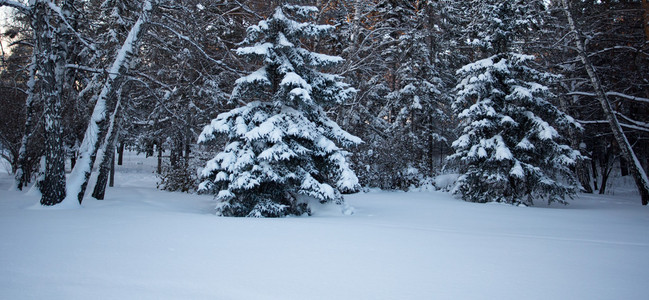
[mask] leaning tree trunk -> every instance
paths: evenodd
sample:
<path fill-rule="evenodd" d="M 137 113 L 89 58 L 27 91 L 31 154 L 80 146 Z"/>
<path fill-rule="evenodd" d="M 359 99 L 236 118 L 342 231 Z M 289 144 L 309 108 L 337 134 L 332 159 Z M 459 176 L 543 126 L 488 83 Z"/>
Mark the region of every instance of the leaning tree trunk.
<path fill-rule="evenodd" d="M 148 22 L 152 6 L 151 1 L 145 0 L 142 5 L 142 11 L 137 21 L 130 30 L 128 35 L 117 55 L 109 71 L 109 75 L 105 82 L 94 107 L 93 112 L 82 143 L 80 147 L 78 161 L 71 173 L 68 181 L 66 201 L 73 201 L 72 199 L 82 202 L 95 159 L 100 138 L 102 125 L 106 118 L 107 102 L 108 98 L 116 93 L 116 83 L 122 76 L 127 69 L 132 58 L 132 54 L 136 48 L 144 24 Z"/>
<path fill-rule="evenodd" d="M 97 179 L 92 195 L 92 197 L 98 200 L 104 200 L 105 194 L 113 163 L 115 156 L 115 148 L 113 147 L 106 147 L 104 154 L 103 154 Z"/>
<path fill-rule="evenodd" d="M 103 150 L 103 156 L 100 164 L 100 168 L 96 183 L 93 192 L 92 197 L 98 200 L 104 200 L 106 189 L 111 170 L 114 164 L 116 143 L 118 136 L 118 129 L 120 104 L 119 95 L 118 97 L 118 101 L 115 107 L 113 114 L 111 115 L 109 127 L 105 138 Z"/>
<path fill-rule="evenodd" d="M 630 163 L 630 171 L 635 181 L 641 197 L 642 205 L 647 205 L 649 202 L 649 180 L 624 132 L 610 103 L 592 64 L 586 52 L 584 44 L 577 29 L 573 18 L 571 14 L 567 0 L 562 0 L 563 8 L 569 23 L 570 28 L 575 36 L 575 43 L 580 59 L 586 70 L 590 79 L 590 82 L 602 107 L 616 141 L 622 152 L 622 156 Z"/>

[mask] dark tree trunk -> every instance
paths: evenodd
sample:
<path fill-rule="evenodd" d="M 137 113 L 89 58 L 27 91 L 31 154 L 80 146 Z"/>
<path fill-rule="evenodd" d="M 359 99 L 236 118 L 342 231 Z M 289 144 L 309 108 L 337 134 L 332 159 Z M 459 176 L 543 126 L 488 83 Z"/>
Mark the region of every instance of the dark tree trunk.
<path fill-rule="evenodd" d="M 158 155 L 157 160 L 157 174 L 162 174 L 162 158 L 163 152 L 162 147 L 160 142 L 157 146 Z"/>
<path fill-rule="evenodd" d="M 596 164 L 595 159 L 593 156 L 591 159 L 591 165 L 593 177 L 593 185 L 595 190 L 598 190 L 598 173 Z"/>
<path fill-rule="evenodd" d="M 114 187 L 115 177 L 115 159 L 113 159 L 112 162 L 110 171 L 109 182 L 109 187 Z"/>
<path fill-rule="evenodd" d="M 71 169 L 75 167 L 74 166 L 76 165 L 76 154 L 74 154 L 70 157 L 71 165 Z"/>
<path fill-rule="evenodd" d="M 582 159 L 580 159 L 580 160 L 576 162 L 576 167 L 575 171 L 577 174 L 578 179 L 583 189 L 583 192 L 586 193 L 592 194 L 593 193 L 593 189 L 591 185 L 590 184 L 590 174 L 589 174 L 586 161 Z"/>
<path fill-rule="evenodd" d="M 45 174 L 40 186 L 42 195 L 40 204 L 50 206 L 60 203 L 66 197 L 65 154 L 62 141 L 63 134 L 62 129 L 60 83 L 56 80 L 62 78 L 62 66 L 65 62 L 65 54 L 58 40 L 58 35 L 49 25 L 48 8 L 46 2 L 39 1 L 34 4 L 33 21 L 33 27 L 36 38 L 36 46 L 34 50 L 37 54 L 41 73 L 40 89 L 44 104 L 45 144 Z"/>
<path fill-rule="evenodd" d="M 83 177 L 83 181 L 80 187 L 79 192 L 77 195 L 77 199 L 81 205 L 88 185 L 91 172 L 84 172 Z M 99 133 L 102 137 L 97 139 L 95 144 L 94 149 L 98 149 L 100 147 L 101 141 L 105 135 L 105 130 L 100 128 L 106 127 L 99 124 L 100 131 Z M 97 155 L 97 151 L 94 151 L 90 156 L 89 160 L 90 170 L 91 170 L 95 163 Z"/>
<path fill-rule="evenodd" d="M 98 200 L 104 200 L 106 189 L 110 174 L 114 164 L 116 145 L 119 134 L 119 114 L 121 107 L 121 87 L 116 95 L 117 101 L 113 112 L 109 120 L 109 123 L 107 127 L 103 148 L 103 155 L 97 180 L 92 196 Z"/>
<path fill-rule="evenodd" d="M 623 158 L 622 159 L 621 157 L 619 161 L 620 165 L 621 176 L 625 176 L 629 175 L 629 169 L 627 161 Z"/>
<path fill-rule="evenodd" d="M 604 155 L 604 159 L 600 160 L 600 164 L 601 178 L 602 176 L 599 192 L 599 194 L 605 194 L 608 180 L 611 172 L 612 170 L 612 165 L 610 162 L 610 155 L 611 154 L 607 153 Z"/>
<path fill-rule="evenodd" d="M 103 156 L 102 160 L 100 164 L 100 168 L 96 183 L 93 192 L 91 196 L 98 200 L 104 200 L 106 190 L 114 160 L 115 156 L 115 149 L 114 145 L 109 144 Z"/>
<path fill-rule="evenodd" d="M 118 152 L 117 166 L 118 165 L 123 165 L 123 158 L 124 150 L 125 146 L 123 141 L 119 143 Z"/>

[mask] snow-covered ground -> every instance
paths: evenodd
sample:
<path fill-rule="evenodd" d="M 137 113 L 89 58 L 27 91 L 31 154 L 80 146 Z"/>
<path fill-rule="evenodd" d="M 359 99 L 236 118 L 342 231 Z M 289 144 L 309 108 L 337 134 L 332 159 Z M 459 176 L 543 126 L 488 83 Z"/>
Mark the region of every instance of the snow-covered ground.
<path fill-rule="evenodd" d="M 108 190 L 104 202 L 86 198 L 82 209 L 63 210 L 39 207 L 38 197 L 8 190 L 11 177 L 0 167 L 0 299 L 362 299 L 647 299 L 649 292 L 649 208 L 642 206 L 631 185 L 614 189 L 615 195 L 583 195 L 569 206 L 531 207 L 467 203 L 440 192 L 373 192 L 347 196 L 346 201 L 356 209 L 352 216 L 341 215 L 337 206 L 318 206 L 313 216 L 275 219 L 225 218 L 213 216 L 213 197 L 156 191 L 152 172 L 155 158 L 143 159 L 131 156 L 118 170 L 116 187 Z"/>

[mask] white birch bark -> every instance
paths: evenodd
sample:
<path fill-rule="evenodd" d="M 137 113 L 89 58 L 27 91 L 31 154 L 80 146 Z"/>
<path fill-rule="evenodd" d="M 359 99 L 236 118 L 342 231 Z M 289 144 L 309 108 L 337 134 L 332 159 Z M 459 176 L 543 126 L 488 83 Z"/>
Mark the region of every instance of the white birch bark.
<path fill-rule="evenodd" d="M 16 171 L 14 184 L 11 190 L 21 190 L 28 182 L 31 175 L 26 169 L 32 166 L 27 166 L 27 145 L 32 134 L 33 116 L 33 107 L 35 96 L 37 61 L 36 52 L 33 52 L 31 60 L 31 64 L 29 67 L 29 79 L 27 83 L 27 96 L 25 104 L 25 113 L 26 115 L 24 132 L 19 150 L 18 160 L 18 166 Z"/>
<path fill-rule="evenodd" d="M 111 68 L 109 70 L 109 74 L 98 97 L 94 107 L 92 115 L 79 150 L 79 157 L 77 163 L 68 178 L 67 191 L 67 195 L 64 202 L 70 202 L 75 201 L 82 202 L 96 156 L 101 127 L 100 124 L 105 121 L 107 110 L 107 100 L 115 91 L 115 81 L 121 77 L 128 67 L 132 57 L 132 54 L 141 36 L 143 25 L 148 22 L 153 6 L 151 0 L 145 0 L 142 5 L 142 11 L 138 19 L 131 29 L 126 39 L 119 50 Z"/>
<path fill-rule="evenodd" d="M 563 8 L 565 14 L 568 20 L 570 28 L 575 37 L 575 44 L 579 57 L 587 72 L 592 86 L 595 91 L 596 97 L 599 101 L 618 145 L 622 152 L 624 158 L 631 163 L 630 171 L 633 176 L 641 196 L 643 205 L 649 204 L 649 180 L 622 128 L 604 90 L 592 64 L 589 59 L 585 49 L 584 43 L 581 39 L 570 11 L 567 0 L 562 0 Z"/>

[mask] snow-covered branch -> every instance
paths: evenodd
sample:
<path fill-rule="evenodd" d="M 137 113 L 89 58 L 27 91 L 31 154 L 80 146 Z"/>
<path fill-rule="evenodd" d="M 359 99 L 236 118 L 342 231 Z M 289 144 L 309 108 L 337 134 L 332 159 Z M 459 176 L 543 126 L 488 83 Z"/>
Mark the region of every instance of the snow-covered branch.
<path fill-rule="evenodd" d="M 608 97 L 609 96 L 619 97 L 627 100 L 645 103 L 649 103 L 649 98 L 638 97 L 624 94 L 623 93 L 615 92 L 607 92 L 605 93 Z M 595 97 L 596 95 L 595 93 L 583 92 L 571 92 L 566 94 L 568 96 L 582 96 Z"/>
<path fill-rule="evenodd" d="M 27 6 L 19 2 L 10 0 L 0 0 L 0 7 L 5 6 L 6 6 L 17 9 L 23 13 L 28 13 L 30 12 L 30 8 Z"/>
<path fill-rule="evenodd" d="M 644 130 L 645 130 L 649 131 L 649 123 L 638 121 L 635 120 L 621 113 L 617 112 L 615 112 L 618 116 L 626 121 L 631 123 L 637 126 L 644 128 Z"/>
<path fill-rule="evenodd" d="M 61 8 L 54 3 L 50 1 L 48 1 L 48 6 L 49 4 L 50 9 L 52 9 L 63 22 L 66 26 L 68 30 L 74 34 L 80 42 L 93 51 L 96 51 L 96 47 L 92 44 L 86 41 L 81 35 L 78 31 L 73 28 L 61 10 Z"/>
<path fill-rule="evenodd" d="M 89 72 L 96 73 L 102 73 L 106 71 L 107 70 L 102 69 L 87 67 L 89 66 L 84 66 L 76 64 L 67 64 L 66 63 L 65 68 L 70 69 L 75 69 Z"/>
<path fill-rule="evenodd" d="M 202 48 L 202 47 L 195 42 L 189 37 L 178 32 L 172 28 L 164 24 L 155 22 L 151 22 L 150 24 L 163 28 L 169 31 L 175 35 L 180 39 L 189 43 L 197 49 L 204 57 L 223 68 L 236 74 L 241 74 L 241 72 L 237 70 L 231 68 L 226 64 L 219 60 L 213 58 L 206 53 Z"/>
<path fill-rule="evenodd" d="M 592 120 L 588 121 L 582 120 L 577 120 L 577 122 L 583 125 L 585 125 L 592 124 L 590 125 L 597 124 L 606 125 L 610 122 L 606 120 Z M 620 126 L 628 129 L 641 131 L 645 132 L 649 132 L 649 128 L 642 127 L 634 125 L 622 123 L 620 123 Z"/>

